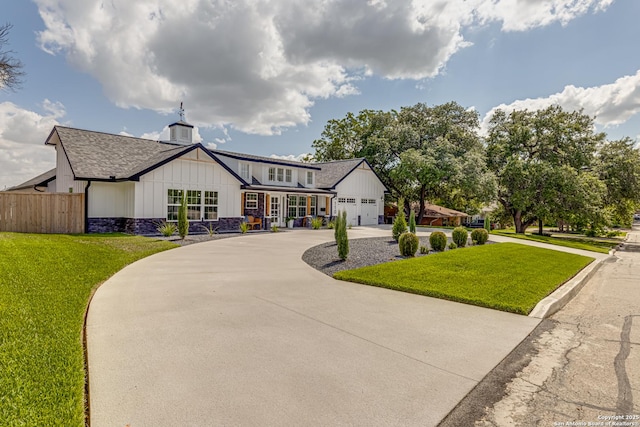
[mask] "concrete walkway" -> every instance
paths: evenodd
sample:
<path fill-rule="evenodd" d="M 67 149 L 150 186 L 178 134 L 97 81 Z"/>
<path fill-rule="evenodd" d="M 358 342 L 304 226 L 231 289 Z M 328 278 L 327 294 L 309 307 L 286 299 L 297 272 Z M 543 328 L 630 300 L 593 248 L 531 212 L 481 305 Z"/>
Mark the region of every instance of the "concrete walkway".
<path fill-rule="evenodd" d="M 238 425 L 374 425 L 434 426 L 499 362 L 537 326 L 538 319 L 384 289 L 336 281 L 306 265 L 300 258 L 305 249 L 333 239 L 332 231 L 299 231 L 244 236 L 183 247 L 146 258 L 120 271 L 97 290 L 88 313 L 87 326 L 91 427 L 111 426 Z M 361 227 L 349 231 L 350 238 L 390 235 L 387 229 Z"/>

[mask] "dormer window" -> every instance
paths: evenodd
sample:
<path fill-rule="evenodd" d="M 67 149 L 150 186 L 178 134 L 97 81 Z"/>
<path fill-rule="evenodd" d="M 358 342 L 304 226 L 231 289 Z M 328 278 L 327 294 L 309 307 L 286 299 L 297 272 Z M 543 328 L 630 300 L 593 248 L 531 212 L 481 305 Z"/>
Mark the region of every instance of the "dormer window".
<path fill-rule="evenodd" d="M 290 169 L 286 169 L 285 174 L 285 180 L 287 183 L 291 183 L 292 181 L 292 170 Z"/>
<path fill-rule="evenodd" d="M 306 177 L 306 184 L 309 185 L 313 185 L 314 183 L 314 175 L 313 171 L 307 171 Z"/>
<path fill-rule="evenodd" d="M 239 171 L 240 175 L 245 181 L 249 181 L 251 177 L 250 170 L 250 165 L 247 163 L 240 163 L 239 167 Z"/>

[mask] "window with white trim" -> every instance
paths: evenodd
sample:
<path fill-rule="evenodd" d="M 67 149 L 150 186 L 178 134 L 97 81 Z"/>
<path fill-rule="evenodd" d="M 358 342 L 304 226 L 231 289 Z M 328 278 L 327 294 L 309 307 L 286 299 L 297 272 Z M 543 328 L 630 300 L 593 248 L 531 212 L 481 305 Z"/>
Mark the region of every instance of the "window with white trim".
<path fill-rule="evenodd" d="M 306 176 L 306 184 L 309 185 L 313 185 L 314 181 L 314 175 L 313 171 L 307 171 Z"/>
<path fill-rule="evenodd" d="M 274 167 L 270 167 L 268 170 L 268 180 L 273 182 L 274 181 L 276 180 L 276 168 Z"/>
<path fill-rule="evenodd" d="M 290 183 L 292 182 L 292 170 L 290 169 L 286 169 L 285 172 L 285 182 Z"/>
<path fill-rule="evenodd" d="M 288 216 L 293 218 L 298 217 L 303 217 L 307 215 L 307 197 L 303 196 L 290 195 L 288 198 Z"/>
<path fill-rule="evenodd" d="M 245 196 L 245 209 L 257 209 L 258 207 L 258 194 L 256 193 L 246 193 Z"/>
<path fill-rule="evenodd" d="M 204 202 L 204 217 L 203 215 L 204 220 L 218 220 L 218 191 L 205 191 Z"/>
<path fill-rule="evenodd" d="M 239 171 L 240 175 L 245 181 L 249 181 L 251 177 L 250 172 L 250 165 L 247 163 L 240 163 L 239 166 Z"/>
<path fill-rule="evenodd" d="M 309 215 L 314 216 L 318 215 L 317 214 L 317 196 L 310 196 L 310 204 Z"/>
<path fill-rule="evenodd" d="M 183 190 L 171 189 L 168 190 L 167 211 L 167 221 L 178 221 L 178 212 L 180 207 L 182 196 Z"/>
<path fill-rule="evenodd" d="M 284 169 L 282 168 L 277 168 L 277 181 L 279 182 L 283 182 L 284 180 Z"/>
<path fill-rule="evenodd" d="M 187 204 L 187 219 L 191 221 L 198 221 L 202 219 L 209 220 L 218 220 L 218 191 L 204 191 L 204 199 L 201 190 L 187 190 L 186 194 Z M 178 221 L 178 213 L 183 195 L 183 190 L 177 189 L 168 189 L 167 206 L 167 221 Z"/>
<path fill-rule="evenodd" d="M 202 209 L 201 192 L 200 190 L 187 190 L 187 220 L 200 220 L 202 217 L 201 213 Z"/>

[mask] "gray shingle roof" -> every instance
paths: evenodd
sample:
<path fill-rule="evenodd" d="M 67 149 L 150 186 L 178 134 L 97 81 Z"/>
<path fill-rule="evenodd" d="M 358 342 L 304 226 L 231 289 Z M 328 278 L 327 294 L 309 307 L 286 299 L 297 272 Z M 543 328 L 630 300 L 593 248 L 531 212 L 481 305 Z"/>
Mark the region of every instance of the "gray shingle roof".
<path fill-rule="evenodd" d="M 5 191 L 13 191 L 32 188 L 36 186 L 40 186 L 44 185 L 56 178 L 56 169 L 54 168 L 35 177 L 27 181 L 9 188 Z"/>
<path fill-rule="evenodd" d="M 58 135 L 76 178 L 107 179 L 114 177 L 118 179 L 125 179 L 183 151 L 187 151 L 193 147 L 164 143 L 146 139 L 71 128 L 61 126 L 57 126 L 53 129 Z"/>
<path fill-rule="evenodd" d="M 365 160 L 361 158 L 352 159 L 319 163 L 314 164 L 322 169 L 316 173 L 316 187 L 321 188 L 329 189 L 333 188 L 348 174 L 361 163 Z"/>

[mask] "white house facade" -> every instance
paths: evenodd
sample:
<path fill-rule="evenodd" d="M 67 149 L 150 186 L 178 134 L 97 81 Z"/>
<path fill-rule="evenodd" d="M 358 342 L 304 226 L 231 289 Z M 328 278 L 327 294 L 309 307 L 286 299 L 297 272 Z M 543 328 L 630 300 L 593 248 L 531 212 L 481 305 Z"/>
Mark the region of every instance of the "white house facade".
<path fill-rule="evenodd" d="M 346 209 L 350 225 L 369 225 L 382 223 L 385 187 L 365 159 L 358 159 L 321 163 L 304 163 L 210 149 L 191 142 L 192 126 L 182 121 L 170 125 L 171 141 L 163 142 L 58 126 L 54 127 L 45 143 L 56 149 L 56 168 L 9 190 L 85 193 L 85 231 L 90 232 L 125 232 L 135 234 L 156 234 L 158 223 L 176 221 L 181 198 L 186 194 L 191 233 L 204 232 L 204 228 L 216 228 L 220 231 L 237 231 L 240 223 L 252 217 L 265 230 L 273 224 L 283 226 L 292 221 L 295 227 L 310 226 L 310 218 L 317 217 L 329 219 Z"/>

